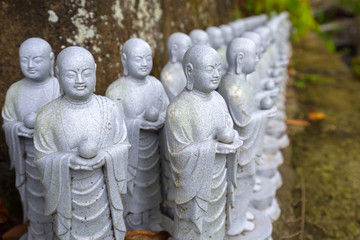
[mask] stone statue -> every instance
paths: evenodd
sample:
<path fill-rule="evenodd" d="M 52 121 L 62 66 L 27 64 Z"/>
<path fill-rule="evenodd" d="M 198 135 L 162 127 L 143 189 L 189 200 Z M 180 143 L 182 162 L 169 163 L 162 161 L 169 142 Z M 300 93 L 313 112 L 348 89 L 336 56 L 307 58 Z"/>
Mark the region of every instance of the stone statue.
<path fill-rule="evenodd" d="M 189 35 L 191 39 L 193 44 L 196 45 L 203 45 L 210 46 L 209 37 L 207 33 L 203 30 L 199 29 L 193 29 L 189 34 Z"/>
<path fill-rule="evenodd" d="M 237 187 L 235 190 L 234 216 L 228 227 L 227 235 L 234 236 L 238 235 L 245 231 L 253 231 L 255 227 L 253 222 L 254 218 L 253 214 L 247 212 L 252 195 L 255 183 L 256 163 L 258 157 L 259 148 L 262 148 L 262 143 L 266 125 L 266 118 L 275 113 L 276 109 L 264 111 L 258 111 L 255 105 L 254 94 L 251 84 L 247 81 L 246 76 L 254 71 L 258 58 L 255 43 L 249 39 L 241 38 L 235 38 L 230 43 L 227 50 L 227 56 L 229 68 L 220 85 L 218 91 L 224 98 L 228 105 L 230 113 L 234 122 L 234 126 L 244 143 L 238 159 L 237 174 Z M 266 235 L 261 239 L 266 239 Z"/>
<path fill-rule="evenodd" d="M 211 47 L 215 49 L 218 53 L 222 60 L 221 76 L 223 76 L 224 75 L 226 71 L 228 66 L 226 58 L 226 47 L 224 37 L 222 32 L 220 28 L 212 26 L 207 28 L 206 31 L 208 34 L 210 42 Z"/>
<path fill-rule="evenodd" d="M 171 102 L 185 87 L 186 85 L 186 78 L 182 67 L 182 63 L 183 57 L 186 51 L 192 46 L 192 42 L 190 37 L 183 33 L 177 32 L 170 35 L 167 42 L 167 49 L 169 57 L 169 61 L 164 67 L 160 75 L 160 79 Z"/>
<path fill-rule="evenodd" d="M 123 114 L 117 107 L 113 101 L 105 97 L 93 94 L 96 82 L 96 65 L 92 54 L 86 49 L 74 46 L 66 48 L 59 54 L 57 60 L 56 73 L 63 91 L 63 95 L 41 109 L 36 120 L 34 138 L 36 153 L 35 162 L 41 173 L 41 180 L 45 188 L 45 215 L 52 215 L 56 239 L 66 240 L 75 239 L 113 239 L 120 240 L 124 239 L 126 230 L 123 217 L 123 210 L 122 197 L 126 192 L 126 172 L 128 159 L 129 145 L 127 138 L 127 132 Z"/>
<path fill-rule="evenodd" d="M 149 75 L 152 69 L 152 52 L 148 43 L 141 39 L 133 38 L 125 42 L 122 51 L 121 59 L 124 67 L 124 76 L 112 83 L 108 88 L 105 95 L 114 100 L 125 115 L 125 119 L 130 143 L 131 147 L 129 155 L 128 176 L 128 192 L 125 197 L 125 219 L 128 230 L 146 229 L 155 231 L 162 230 L 161 226 L 162 216 L 160 210 L 160 204 L 162 200 L 161 192 L 160 175 L 159 131 L 162 127 L 165 120 L 166 109 L 168 105 L 169 101 L 165 91 L 160 81 Z"/>
<path fill-rule="evenodd" d="M 164 67 L 161 73 L 160 78 L 169 99 L 171 101 L 181 92 L 183 91 L 186 85 L 186 78 L 183 70 L 182 63 L 185 52 L 191 47 L 192 43 L 191 38 L 186 34 L 177 32 L 170 35 L 167 42 L 167 48 L 169 57 L 169 61 Z M 166 143 L 164 130 L 162 129 L 160 135 L 161 139 L 160 144 L 161 159 L 162 179 L 163 203 L 163 212 L 168 216 L 173 219 L 174 217 L 174 209 L 175 203 L 174 188 L 171 179 L 169 158 Z"/>
<path fill-rule="evenodd" d="M 228 156 L 228 165 L 234 165 L 235 154 L 242 143 L 237 133 L 233 128 L 233 124 L 224 99 L 215 91 L 220 82 L 221 59 L 215 50 L 207 46 L 197 45 L 189 49 L 184 55 L 183 66 L 187 81 L 186 89 L 171 103 L 168 109 L 165 126 L 167 143 L 169 148 L 172 172 L 172 177 L 175 187 L 175 194 L 176 209 L 173 240 L 195 240 L 206 239 L 223 240 L 225 235 L 225 214 L 227 187 L 226 174 L 226 162 Z"/>
<path fill-rule="evenodd" d="M 221 30 L 223 35 L 224 41 L 226 46 L 230 43 L 233 38 L 233 34 L 232 29 L 229 25 L 223 24 L 225 25 L 220 25 L 219 27 Z"/>
<path fill-rule="evenodd" d="M 54 55 L 50 46 L 45 40 L 38 38 L 30 38 L 23 42 L 19 51 L 20 65 L 25 78 L 11 85 L 7 92 L 4 106 L 2 110 L 3 128 L 5 132 L 6 142 L 9 147 L 9 153 L 11 161 L 11 167 L 15 168 L 16 178 L 16 186 L 19 191 L 23 207 L 24 223 L 29 222 L 27 238 L 24 235 L 22 239 L 53 239 L 52 224 L 52 218 L 43 214 L 44 210 L 43 187 L 40 181 L 40 174 L 34 163 L 34 151 L 33 136 L 35 119 L 39 110 L 45 105 L 59 96 L 60 96 L 60 89 L 58 81 L 53 75 Z"/>

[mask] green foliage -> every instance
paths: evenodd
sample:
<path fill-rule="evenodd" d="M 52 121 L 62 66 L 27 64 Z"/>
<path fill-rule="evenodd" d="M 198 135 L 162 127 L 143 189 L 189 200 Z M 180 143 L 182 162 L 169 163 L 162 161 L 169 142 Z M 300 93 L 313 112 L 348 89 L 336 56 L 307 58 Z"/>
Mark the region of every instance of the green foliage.
<path fill-rule="evenodd" d="M 316 74 L 309 74 L 299 73 L 299 76 L 295 78 L 294 86 L 297 88 L 304 89 L 309 84 L 325 84 L 330 82 L 330 79 Z"/>
<path fill-rule="evenodd" d="M 294 32 L 293 36 L 295 40 L 304 35 L 310 30 L 317 29 L 317 25 L 312 13 L 310 5 L 308 0 L 245 0 L 246 4 L 244 9 L 245 15 L 258 14 L 265 13 L 269 14 L 275 11 L 276 12 L 288 11 L 290 14 L 290 18 L 292 22 L 294 28 Z"/>
<path fill-rule="evenodd" d="M 360 15 L 360 4 L 359 0 L 340 0 L 340 4 L 347 7 L 357 14 Z"/>

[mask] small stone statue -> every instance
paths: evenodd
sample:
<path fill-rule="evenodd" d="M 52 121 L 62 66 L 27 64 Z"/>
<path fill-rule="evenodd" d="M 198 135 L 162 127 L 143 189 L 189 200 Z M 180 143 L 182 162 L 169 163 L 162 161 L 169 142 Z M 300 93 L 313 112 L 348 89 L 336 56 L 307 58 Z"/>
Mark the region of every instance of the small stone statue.
<path fill-rule="evenodd" d="M 161 224 L 162 220 L 162 216 L 160 210 L 160 205 L 162 201 L 160 178 L 159 129 L 161 129 L 165 120 L 166 109 L 169 103 L 165 90 L 159 80 L 149 75 L 152 69 L 152 52 L 148 43 L 141 39 L 137 38 L 132 38 L 125 42 L 122 51 L 121 59 L 124 67 L 124 76 L 112 83 L 108 88 L 105 95 L 114 100 L 118 106 L 124 113 L 129 139 L 131 146 L 129 158 L 128 173 L 128 192 L 125 197 L 125 217 L 127 229 L 132 230 L 146 229 L 154 231 L 162 230 Z"/>
<path fill-rule="evenodd" d="M 182 63 L 183 57 L 186 51 L 192 46 L 192 42 L 190 37 L 183 33 L 177 32 L 170 35 L 167 42 L 167 49 L 169 57 L 169 61 L 164 67 L 160 75 L 160 79 L 171 102 L 185 87 L 186 85 L 186 78 L 182 67 Z"/>
<path fill-rule="evenodd" d="M 215 49 L 218 53 L 222 60 L 222 69 L 221 76 L 223 76 L 224 75 L 226 71 L 228 66 L 226 58 L 226 49 L 225 40 L 223 36 L 223 34 L 220 28 L 212 26 L 207 28 L 206 31 L 208 34 L 210 42 L 211 47 Z"/>
<path fill-rule="evenodd" d="M 242 38 L 235 38 L 230 43 L 227 50 L 227 56 L 229 68 L 220 85 L 218 91 L 224 98 L 228 105 L 235 127 L 244 143 L 238 159 L 237 174 L 237 187 L 235 190 L 234 216 L 228 227 L 228 235 L 233 236 L 239 235 L 244 231 L 253 231 L 255 227 L 253 222 L 254 216 L 248 210 L 249 204 L 251 200 L 255 183 L 256 163 L 258 157 L 259 148 L 262 148 L 262 143 L 266 125 L 266 118 L 275 113 L 276 109 L 265 111 L 257 111 L 254 99 L 254 94 L 251 84 L 247 81 L 246 76 L 254 71 L 258 58 L 256 46 L 254 42 L 248 39 Z M 261 239 L 266 239 L 266 235 Z"/>
<path fill-rule="evenodd" d="M 215 91 L 220 82 L 221 59 L 215 50 L 207 46 L 197 45 L 189 49 L 184 55 L 183 66 L 187 81 L 186 89 L 171 103 L 168 109 L 165 126 L 167 143 L 169 147 L 172 175 L 175 187 L 175 194 L 176 209 L 173 240 L 197 240 L 204 239 L 223 240 L 225 236 L 225 213 L 227 188 L 226 173 L 226 162 L 228 157 L 228 165 L 234 164 L 234 155 L 242 143 L 237 133 L 233 128 L 233 124 L 224 99 Z"/>
<path fill-rule="evenodd" d="M 186 85 L 186 77 L 183 70 L 182 63 L 185 52 L 191 47 L 192 43 L 191 38 L 187 35 L 183 33 L 177 32 L 170 35 L 167 42 L 167 48 L 169 56 L 169 61 L 164 67 L 160 75 L 160 79 L 164 87 L 170 101 L 172 101 L 179 93 L 183 91 Z M 160 144 L 161 157 L 162 161 L 161 163 L 162 175 L 161 173 L 162 178 L 163 202 L 163 212 L 168 216 L 173 219 L 174 217 L 174 209 L 175 203 L 174 188 L 171 179 L 170 169 L 170 165 L 164 130 L 162 129 L 160 135 L 161 139 Z"/>
<path fill-rule="evenodd" d="M 43 214 L 44 210 L 43 187 L 40 181 L 40 174 L 34 163 L 34 151 L 33 136 L 35 120 L 38 112 L 43 106 L 60 96 L 60 89 L 58 81 L 53 75 L 54 55 L 50 46 L 45 40 L 38 38 L 31 38 L 23 42 L 19 51 L 20 65 L 25 78 L 13 84 L 7 92 L 4 106 L 2 110 L 2 116 L 4 121 L 3 128 L 5 132 L 6 142 L 9 147 L 9 153 L 11 161 L 11 166 L 15 168 L 16 178 L 16 186 L 19 191 L 23 208 L 24 222 L 29 222 L 27 237 L 23 236 L 23 239 L 53 239 L 52 222 L 51 218 Z"/>
<path fill-rule="evenodd" d="M 233 34 L 232 29 L 229 25 L 223 24 L 225 25 L 220 25 L 219 27 L 221 30 L 223 35 L 224 41 L 226 46 L 230 43 L 233 38 Z"/>
<path fill-rule="evenodd" d="M 124 116 L 112 100 L 102 96 L 94 95 L 96 80 L 96 65 L 92 54 L 86 49 L 79 47 L 68 47 L 58 54 L 56 72 L 64 94 L 40 110 L 35 126 L 34 141 L 36 151 L 35 162 L 41 173 L 41 180 L 45 188 L 45 215 L 52 215 L 56 239 L 66 240 L 75 239 L 113 239 L 120 240 L 124 239 L 126 230 L 123 217 L 122 195 L 126 193 L 126 174 L 129 146 Z"/>
<path fill-rule="evenodd" d="M 189 34 L 189 35 L 191 39 L 193 44 L 196 45 L 203 45 L 210 46 L 210 42 L 208 34 L 203 30 L 199 29 L 193 29 Z"/>

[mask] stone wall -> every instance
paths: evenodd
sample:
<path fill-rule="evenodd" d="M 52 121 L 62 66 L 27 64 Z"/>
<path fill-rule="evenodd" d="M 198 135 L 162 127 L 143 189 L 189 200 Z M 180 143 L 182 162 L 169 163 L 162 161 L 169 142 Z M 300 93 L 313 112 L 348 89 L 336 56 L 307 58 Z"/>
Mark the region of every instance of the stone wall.
<path fill-rule="evenodd" d="M 1 28 L 0 37 L 0 105 L 3 105 L 6 92 L 10 85 L 23 77 L 19 65 L 18 49 L 23 41 L 31 37 L 41 37 L 50 43 L 56 56 L 66 46 L 77 45 L 85 47 L 93 53 L 97 66 L 97 78 L 96 93 L 103 95 L 108 85 L 119 77 L 123 71 L 120 56 L 120 50 L 123 43 L 131 37 L 140 37 L 147 41 L 153 49 L 154 57 L 154 66 L 152 74 L 158 78 L 162 67 L 167 62 L 166 45 L 166 40 L 171 33 L 178 31 L 187 33 L 194 28 L 205 28 L 212 25 L 218 25 L 231 21 L 239 8 L 239 1 L 233 0 L 193 0 L 189 1 L 155 0 L 62 0 L 55 1 L 51 0 L 46 1 L 38 0 L 2 0 L 0 4 L 0 24 Z M 4 198 L 6 204 L 14 201 L 14 212 L 19 203 L 14 185 L 14 172 L 9 170 L 9 160 L 3 131 L 0 131 L 0 197 Z M 20 214 L 21 208 L 16 211 Z"/>

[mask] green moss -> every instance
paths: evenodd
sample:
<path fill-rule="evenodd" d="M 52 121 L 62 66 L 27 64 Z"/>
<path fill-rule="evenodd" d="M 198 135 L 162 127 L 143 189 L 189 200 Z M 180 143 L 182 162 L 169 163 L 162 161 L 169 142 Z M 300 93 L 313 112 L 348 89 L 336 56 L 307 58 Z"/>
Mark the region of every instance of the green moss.
<path fill-rule="evenodd" d="M 292 141 L 290 164 L 294 168 L 295 182 L 291 187 L 293 215 L 293 219 L 301 218 L 302 207 L 301 202 L 305 198 L 305 212 L 304 239 L 340 239 L 353 240 L 360 239 L 360 180 L 359 175 L 360 163 L 359 158 L 360 128 L 358 121 L 360 117 L 360 107 L 358 103 L 358 95 L 360 91 L 360 82 L 354 79 L 349 71 L 335 54 L 328 51 L 322 40 L 314 35 L 310 35 L 295 45 L 293 65 L 297 71 L 296 81 L 302 81 L 306 83 L 306 88 L 297 90 L 293 93 L 298 105 L 295 111 L 291 113 L 290 118 L 305 118 L 311 109 L 324 113 L 328 116 L 320 122 L 312 123 L 310 127 L 299 130 L 297 126 L 289 126 L 289 135 Z M 292 224 L 292 233 L 301 229 L 300 221 Z M 275 223 L 275 231 L 280 228 L 279 223 Z M 276 236 L 284 236 L 283 233 L 275 232 Z M 283 219 L 282 222 L 289 222 L 291 219 Z M 281 200 L 282 205 L 289 205 Z M 305 196 L 301 193 L 305 188 Z M 291 87 L 288 91 L 295 91 Z M 301 185 L 302 178 L 305 184 Z"/>

